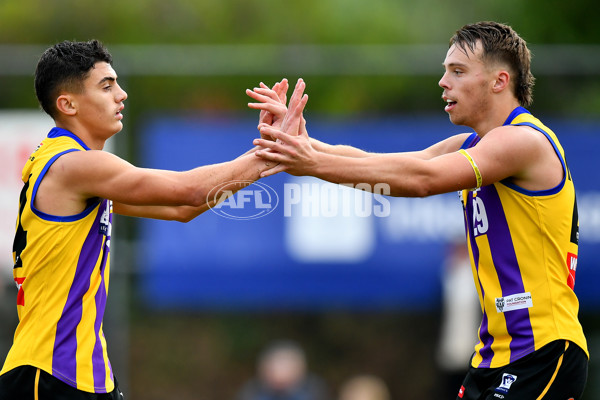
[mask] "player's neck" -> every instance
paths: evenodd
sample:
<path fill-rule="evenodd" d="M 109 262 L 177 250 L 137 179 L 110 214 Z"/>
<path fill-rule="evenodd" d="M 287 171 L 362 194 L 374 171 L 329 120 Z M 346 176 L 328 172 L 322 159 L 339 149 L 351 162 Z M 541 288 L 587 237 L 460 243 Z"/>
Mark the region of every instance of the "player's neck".
<path fill-rule="evenodd" d="M 80 124 L 75 120 L 68 121 L 56 121 L 56 126 L 69 131 L 75 135 L 85 143 L 90 149 L 95 150 L 102 150 L 108 138 L 101 137 L 98 135 L 96 135 L 88 129 Z"/>
<path fill-rule="evenodd" d="M 475 126 L 471 126 L 480 137 L 484 136 L 491 130 L 501 126 L 505 123 L 512 111 L 520 105 L 516 99 L 512 99 L 511 101 L 506 101 L 500 102 L 491 107 L 487 116 L 481 120 L 481 122 Z"/>

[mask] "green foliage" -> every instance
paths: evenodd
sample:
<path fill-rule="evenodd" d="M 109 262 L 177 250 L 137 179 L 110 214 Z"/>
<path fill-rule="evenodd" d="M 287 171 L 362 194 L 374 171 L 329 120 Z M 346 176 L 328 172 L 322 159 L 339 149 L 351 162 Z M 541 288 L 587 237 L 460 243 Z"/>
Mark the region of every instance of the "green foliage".
<path fill-rule="evenodd" d="M 100 39 L 109 47 L 124 44 L 365 44 L 445 44 L 456 29 L 465 24 L 481 20 L 495 20 L 510 24 L 531 44 L 600 44 L 600 24 L 596 23 L 592 0 L 531 0 L 477 1 L 449 2 L 438 0 L 314 0 L 292 1 L 268 0 L 170 0 L 130 0 L 126 1 L 84 0 L 0 0 L 0 44 L 40 44 L 45 46 L 66 39 L 75 40 Z M 340 76 L 308 76 L 309 110 L 338 113 L 399 113 L 417 111 L 440 110 L 438 77 L 386 76 Z M 118 70 L 126 84 L 130 97 L 128 101 L 129 123 L 143 110 L 152 109 L 192 110 L 199 109 L 245 110 L 245 88 L 257 85 L 259 81 L 274 82 L 283 76 L 153 77 L 128 76 Z M 598 75 L 579 78 L 575 86 L 564 84 L 561 76 L 538 79 L 535 107 L 552 112 L 574 112 L 598 114 L 599 95 L 592 88 L 598 87 Z M 0 97 L 0 108 L 35 107 L 31 78 L 0 77 L 5 96 Z"/>
<path fill-rule="evenodd" d="M 100 1 L 96 0 L 3 0 L 0 4 L 0 43 L 48 43 L 66 39 L 83 39 L 96 37 L 108 43 L 390 43 L 444 43 L 455 29 L 466 23 L 489 19 L 511 24 L 529 41 L 544 43 L 596 43 L 600 37 L 600 25 L 596 23 L 592 0 L 574 0 L 567 2 L 556 0 L 506 0 L 502 2 L 467 0 L 459 3 L 436 0 L 369 0 L 314 0 L 292 1 L 268 0 L 205 0 L 201 1 L 179 0 L 164 1 L 157 0 Z"/>

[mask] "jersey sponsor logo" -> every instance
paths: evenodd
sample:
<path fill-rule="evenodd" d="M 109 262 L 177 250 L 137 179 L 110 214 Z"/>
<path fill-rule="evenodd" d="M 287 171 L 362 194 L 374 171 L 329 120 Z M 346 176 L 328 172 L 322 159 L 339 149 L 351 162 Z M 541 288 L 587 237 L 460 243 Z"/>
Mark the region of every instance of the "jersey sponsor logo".
<path fill-rule="evenodd" d="M 525 293 L 515 294 L 513 295 L 496 298 L 495 301 L 496 308 L 498 313 L 502 313 L 526 308 L 530 308 L 533 306 L 532 301 L 532 297 L 530 291 Z"/>
<path fill-rule="evenodd" d="M 567 279 L 568 286 L 573 290 L 574 290 L 576 271 L 577 267 L 577 262 L 578 256 L 575 254 L 569 252 L 568 254 L 567 252 L 567 259 L 566 261 L 569 273 L 569 275 Z"/>
<path fill-rule="evenodd" d="M 460 389 L 459 390 L 458 396 L 459 398 L 463 398 L 463 397 L 465 393 L 465 387 L 461 385 Z"/>
<path fill-rule="evenodd" d="M 517 376 L 515 375 L 504 373 L 502 377 L 501 384 L 494 390 L 497 392 L 506 394 L 509 390 L 510 389 L 512 384 L 517 380 Z"/>

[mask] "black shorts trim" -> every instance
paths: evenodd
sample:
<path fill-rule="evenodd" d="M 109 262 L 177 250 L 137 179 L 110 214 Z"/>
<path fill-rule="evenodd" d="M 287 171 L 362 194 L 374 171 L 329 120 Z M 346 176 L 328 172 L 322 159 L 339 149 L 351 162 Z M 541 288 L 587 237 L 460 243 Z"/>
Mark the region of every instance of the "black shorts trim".
<path fill-rule="evenodd" d="M 522 399 L 541 400 L 577 400 L 581 398 L 586 384 L 588 372 L 588 358 L 586 353 L 578 346 L 572 342 L 561 340 L 550 343 L 532 353 L 505 366 L 498 368 L 476 368 L 470 367 L 468 372 L 457 396 L 456 400 L 518 400 Z"/>
<path fill-rule="evenodd" d="M 0 376 L 0 400 L 50 400 L 54 399 L 69 400 L 124 400 L 123 394 L 119 391 L 117 379 L 115 378 L 115 389 L 109 393 L 92 393 L 79 390 L 67 384 L 38 368 L 31 366 L 20 366 L 9 371 Z"/>

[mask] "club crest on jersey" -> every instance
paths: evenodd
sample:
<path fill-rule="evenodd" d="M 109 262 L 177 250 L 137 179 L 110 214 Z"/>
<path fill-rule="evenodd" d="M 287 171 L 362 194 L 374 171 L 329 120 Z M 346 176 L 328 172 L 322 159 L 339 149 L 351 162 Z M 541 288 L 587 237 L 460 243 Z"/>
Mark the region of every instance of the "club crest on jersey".
<path fill-rule="evenodd" d="M 504 298 L 503 297 L 501 298 L 496 298 L 496 305 L 498 312 L 502 312 L 504 308 L 505 302 Z"/>
<path fill-rule="evenodd" d="M 508 393 L 509 389 L 510 389 L 512 384 L 517 380 L 517 376 L 515 375 L 504 373 L 502 377 L 501 383 L 495 390 L 496 392 L 505 394 Z"/>

